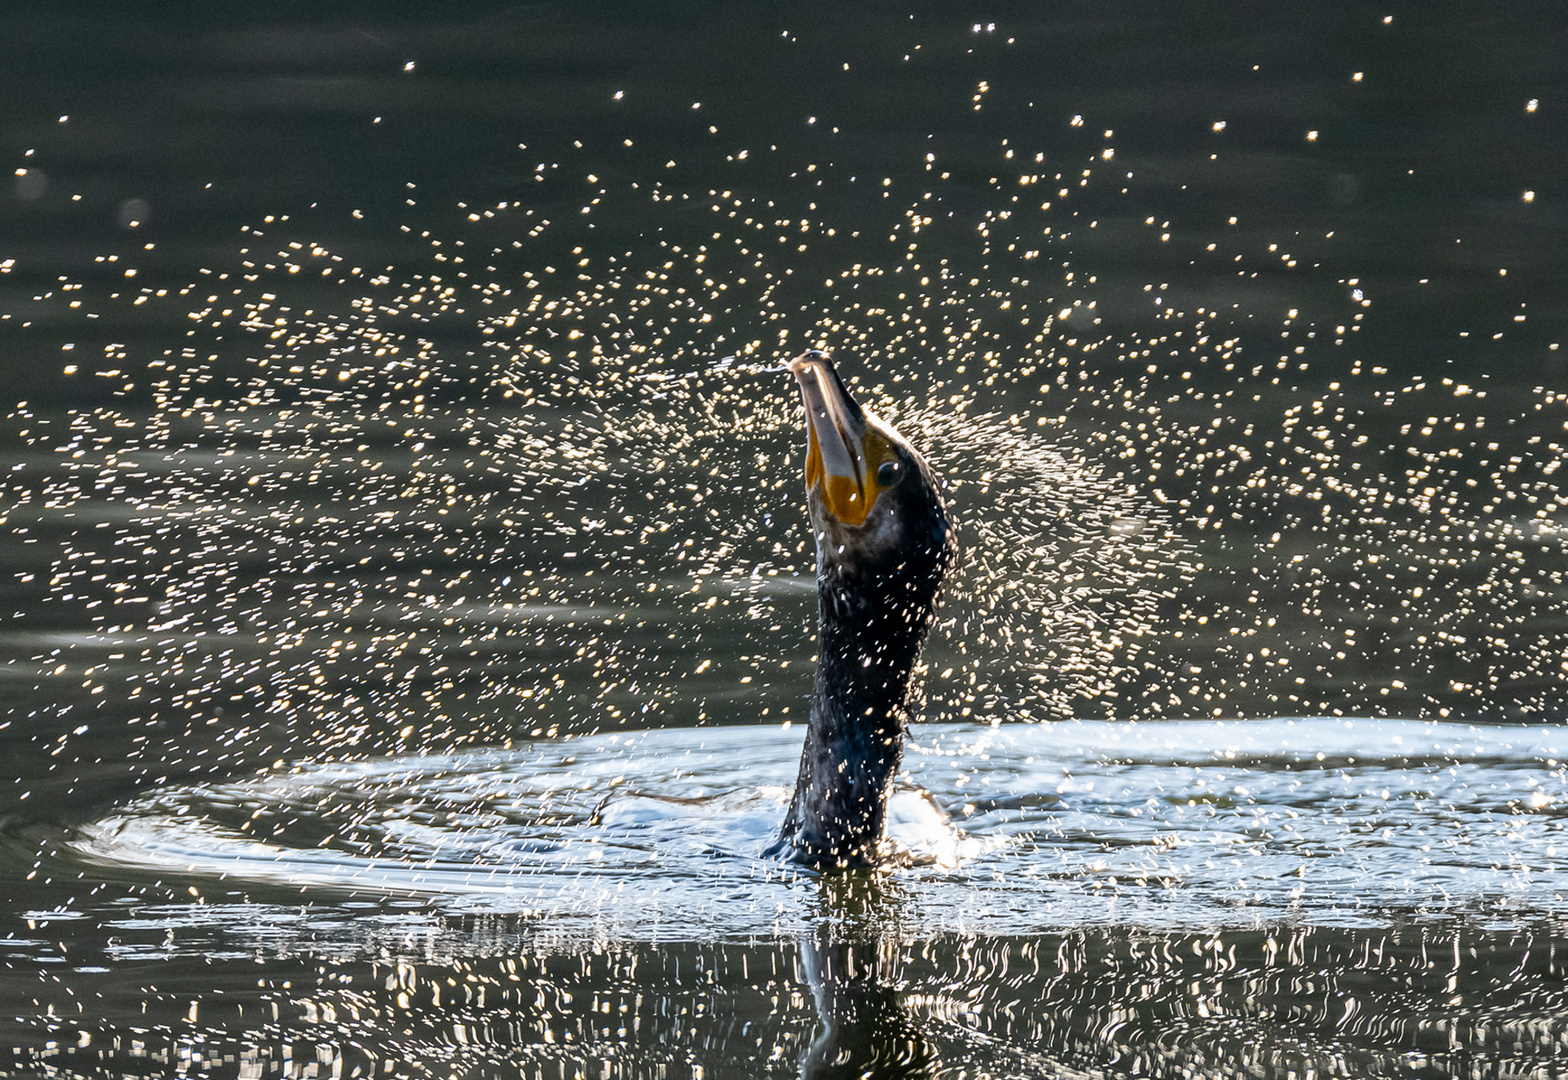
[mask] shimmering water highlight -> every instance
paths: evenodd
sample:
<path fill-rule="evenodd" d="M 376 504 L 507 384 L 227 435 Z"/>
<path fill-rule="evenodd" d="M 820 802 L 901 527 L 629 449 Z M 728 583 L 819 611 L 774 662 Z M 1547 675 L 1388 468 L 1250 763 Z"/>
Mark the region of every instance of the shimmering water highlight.
<path fill-rule="evenodd" d="M 1462 913 L 1504 923 L 1568 904 L 1568 853 L 1559 828 L 1568 808 L 1568 730 L 1320 718 L 1253 722 L 1058 723 L 1033 727 L 922 726 L 906 757 L 904 784 L 918 784 L 961 830 L 956 836 L 909 791 L 895 800 L 893 835 L 936 862 L 890 870 L 902 893 L 901 921 L 923 934 L 958 931 L 1008 935 L 1129 921 L 1145 927 L 1260 927 L 1280 922 L 1365 926 Z M 233 889 L 279 886 L 379 897 L 416 896 L 452 912 L 524 913 L 548 933 L 587 938 L 681 935 L 697 924 L 736 940 L 810 926 L 815 876 L 758 857 L 777 831 L 798 751 L 799 730 L 771 726 L 586 737 L 505 751 L 297 766 L 247 780 L 164 789 L 84 828 L 72 847 L 99 872 L 172 873 Z"/>
<path fill-rule="evenodd" d="M 0 412 L 0 1075 L 653 1078 L 753 1076 L 1560 1076 L 1567 1053 L 1559 824 L 1568 682 L 1564 535 L 1563 50 L 1551 5 L 1093 5 L 982 13 L 862 5 L 798 12 L 671 1 L 654 7 L 122 6 L 18 12 L 0 36 L 0 355 L 7 380 Z M 771 367 L 811 345 L 832 348 L 860 400 L 892 417 L 940 467 L 967 552 L 931 645 L 908 775 L 910 816 L 946 848 L 872 876 L 800 877 L 754 856 L 778 821 L 816 651 L 795 395 Z"/>

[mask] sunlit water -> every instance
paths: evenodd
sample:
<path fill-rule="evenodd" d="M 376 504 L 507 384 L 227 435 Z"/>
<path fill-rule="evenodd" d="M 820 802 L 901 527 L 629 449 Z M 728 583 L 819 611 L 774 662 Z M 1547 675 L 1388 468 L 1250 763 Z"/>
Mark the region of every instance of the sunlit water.
<path fill-rule="evenodd" d="M 1292 12 L 1226 4 L 990 19 L 861 8 L 801 21 L 743 7 L 624 19 L 550 4 L 382 25 L 275 23 L 260 9 L 155 25 L 103 9 L 94 21 L 24 21 L 0 39 L 6 189 L 0 196 L 0 354 L 6 373 L 0 543 L 0 1072 L 7 1075 L 528 1076 L 1555 1075 L 1567 1055 L 1561 831 L 1568 638 L 1565 554 L 1561 67 L 1552 12 Z M 826 345 L 867 405 L 891 418 L 942 474 L 964 552 L 930 643 L 895 831 L 910 854 L 878 874 L 821 877 L 761 859 L 792 782 L 814 659 L 815 589 L 800 488 L 801 419 L 781 358 Z"/>
<path fill-rule="evenodd" d="M 292 766 L 250 778 L 162 788 L 70 831 L 43 866 L 53 876 L 108 882 L 112 891 L 25 913 L 28 931 L 0 942 L 9 970 L 42 969 L 36 1047 L 17 1062 L 88 1073 L 107 1054 L 141 1069 L 296 1074 L 520 1070 L 528 1075 L 841 1075 L 845 1065 L 877 1075 L 1042 1075 L 1332 1072 L 1454 1074 L 1480 1058 L 1507 1068 L 1555 1059 L 1564 1038 L 1560 941 L 1568 884 L 1560 843 L 1568 730 L 1333 718 L 1243 722 L 1072 722 L 1033 726 L 928 725 L 917 732 L 907 771 L 952 817 L 949 823 L 906 787 L 894 833 L 925 849 L 927 862 L 844 876 L 797 871 L 758 856 L 778 825 L 800 731 L 773 726 L 595 736 L 500 750 Z M 245 971 L 212 993 L 214 966 Z M 51 937 L 65 931 L 76 944 L 62 956 Z"/>
<path fill-rule="evenodd" d="M 1486 727 L 1370 720 L 1302 719 L 1247 722 L 1072 723 L 1002 728 L 931 725 L 920 730 L 906 758 L 906 784 L 920 784 L 936 808 L 908 789 L 895 795 L 891 834 L 922 860 L 892 872 L 903 890 L 902 923 L 926 933 L 958 931 L 1017 934 L 1126 921 L 1153 928 L 1264 926 L 1274 922 L 1378 926 L 1409 915 L 1483 914 L 1493 923 L 1560 909 L 1568 899 L 1568 852 L 1560 825 L 1568 809 L 1568 729 Z M 711 937 L 742 939 L 809 927 L 815 893 L 800 873 L 760 856 L 779 829 L 799 749 L 799 733 L 772 726 L 589 737 L 519 749 L 302 766 L 233 782 L 161 789 L 82 829 L 72 848 L 103 871 L 168 872 L 233 888 L 267 884 L 429 899 L 441 910 L 528 915 L 563 937 L 684 935 L 701 925 Z"/>

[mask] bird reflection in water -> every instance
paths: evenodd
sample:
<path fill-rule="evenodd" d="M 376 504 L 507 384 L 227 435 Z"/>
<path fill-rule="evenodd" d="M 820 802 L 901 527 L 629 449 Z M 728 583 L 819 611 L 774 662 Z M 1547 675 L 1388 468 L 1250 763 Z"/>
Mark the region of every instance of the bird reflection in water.
<path fill-rule="evenodd" d="M 904 1000 L 902 950 L 905 943 L 898 931 L 902 889 L 886 875 L 872 871 L 822 875 L 818 883 L 818 925 L 800 943 L 801 976 L 810 988 L 817 1015 L 817 1031 L 801 1057 L 799 1075 L 810 1080 L 836 1080 L 868 1076 L 894 1078 L 933 1076 L 941 1061 L 922 1020 L 914 1015 Z"/>

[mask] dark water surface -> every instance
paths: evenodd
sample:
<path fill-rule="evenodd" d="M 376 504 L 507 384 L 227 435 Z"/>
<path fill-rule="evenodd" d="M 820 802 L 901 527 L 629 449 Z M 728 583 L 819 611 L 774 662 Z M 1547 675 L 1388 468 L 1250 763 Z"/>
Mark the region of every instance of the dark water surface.
<path fill-rule="evenodd" d="M 0 51 L 0 362 L 8 379 L 0 417 L 0 1071 L 6 1075 L 543 1076 L 1563 1075 L 1568 1052 L 1561 951 L 1568 946 L 1568 632 L 1562 468 L 1568 437 L 1568 24 L 1555 4 L 1219 4 L 1030 8 L 532 5 L 451 11 L 221 5 L 173 17 L 89 5 L 8 17 Z M 926 657 L 927 709 L 907 758 L 897 832 L 923 861 L 881 874 L 819 879 L 758 859 L 783 813 L 814 659 L 814 567 L 802 511 L 799 412 L 778 360 L 813 344 L 833 349 L 861 397 L 925 450 L 945 480 L 966 553 Z"/>

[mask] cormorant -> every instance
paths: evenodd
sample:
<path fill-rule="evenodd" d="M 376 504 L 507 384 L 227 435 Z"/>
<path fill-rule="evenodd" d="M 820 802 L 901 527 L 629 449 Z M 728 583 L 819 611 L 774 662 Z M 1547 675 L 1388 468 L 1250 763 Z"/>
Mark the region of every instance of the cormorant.
<path fill-rule="evenodd" d="M 933 617 L 942 580 L 956 557 L 956 539 L 931 469 L 921 456 L 887 424 L 863 410 L 850 395 L 826 354 L 810 349 L 788 365 L 798 381 L 808 423 L 807 500 L 817 551 L 819 655 L 797 785 L 780 836 L 767 853 L 824 869 L 870 866 L 884 857 L 887 801 L 914 701 L 911 676 Z"/>

